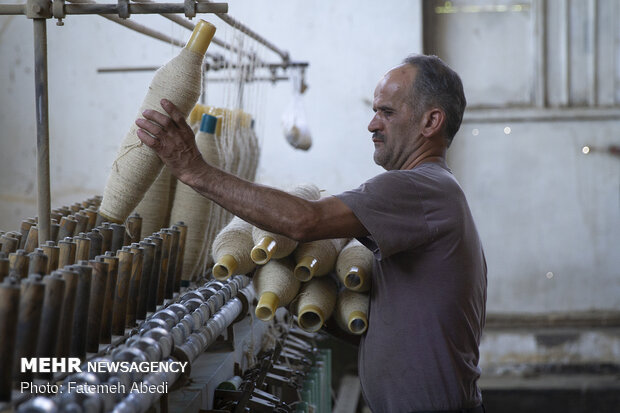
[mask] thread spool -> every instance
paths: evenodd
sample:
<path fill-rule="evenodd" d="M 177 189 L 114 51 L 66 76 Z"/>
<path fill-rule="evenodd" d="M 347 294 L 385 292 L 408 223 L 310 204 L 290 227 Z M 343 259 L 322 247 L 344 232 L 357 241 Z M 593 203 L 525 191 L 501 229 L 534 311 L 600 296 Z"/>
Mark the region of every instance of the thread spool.
<path fill-rule="evenodd" d="M 175 275 L 174 290 L 175 292 L 179 292 L 180 290 L 183 278 L 183 268 L 185 251 L 187 239 L 188 227 L 183 221 L 178 221 L 174 226 L 173 224 L 172 229 L 179 231 L 179 235 L 178 250 L 177 254 Z"/>
<path fill-rule="evenodd" d="M 255 311 L 256 316 L 263 321 L 268 321 L 272 319 L 277 308 L 288 305 L 296 295 L 300 287 L 300 282 L 293 275 L 293 262 L 289 259 L 272 260 L 263 266 L 259 268 L 253 278 L 253 283 L 257 294 L 260 298 Z"/>
<path fill-rule="evenodd" d="M 142 275 L 139 290 L 138 300 L 136 312 L 136 318 L 139 320 L 146 320 L 147 309 L 148 289 L 151 282 L 155 249 L 156 245 L 147 238 L 139 243 L 139 244 L 143 251 L 143 258 Z"/>
<path fill-rule="evenodd" d="M 168 275 L 171 248 L 172 238 L 172 234 L 165 230 L 159 231 L 159 235 L 162 239 L 162 248 L 160 272 L 158 283 L 157 305 L 160 305 L 164 303 L 166 292 L 166 287 Z"/>
<path fill-rule="evenodd" d="M 74 216 L 75 220 L 77 221 L 75 231 L 76 234 L 85 233 L 87 232 L 87 227 L 89 219 L 88 216 L 79 212 L 75 212 L 73 216 Z"/>
<path fill-rule="evenodd" d="M 43 303 L 41 320 L 39 330 L 39 334 L 36 353 L 36 357 L 43 357 L 47 358 L 55 356 L 58 340 L 59 327 L 65 290 L 65 282 L 62 277 L 62 273 L 55 272 L 43 277 L 42 281 L 45 286 L 45 293 Z M 44 379 L 52 379 L 52 373 L 38 373 L 38 377 Z"/>
<path fill-rule="evenodd" d="M 133 123 L 122 145 L 105 188 L 99 213 L 113 222 L 122 222 L 138 204 L 162 168 L 162 163 L 156 154 L 136 137 L 137 126 Z M 200 20 L 196 26 L 187 44 L 178 55 L 164 65 L 156 72 L 150 85 L 149 90 L 139 111 L 139 117 L 146 108 L 161 111 L 160 100 L 165 97 L 174 103 L 186 119 L 200 95 L 202 80 L 202 62 L 207 48 L 215 31 L 215 26 Z"/>
<path fill-rule="evenodd" d="M 318 331 L 324 323 L 331 315 L 335 307 L 337 298 L 337 288 L 335 282 L 329 277 L 323 277 L 321 278 L 315 278 L 302 285 L 297 304 L 298 324 L 304 331 L 314 332 Z"/>
<path fill-rule="evenodd" d="M 34 218 L 28 218 L 24 220 L 21 223 L 20 227 L 21 239 L 19 247 L 20 249 L 24 249 L 25 244 L 30 228 L 35 225 L 35 221 Z"/>
<path fill-rule="evenodd" d="M 132 243 L 130 249 L 133 254 L 133 258 L 131 274 L 127 299 L 127 305 L 125 321 L 125 325 L 128 329 L 134 327 L 136 323 L 136 314 L 139 297 L 140 285 L 142 278 L 142 273 L 144 261 L 144 249 L 137 243 Z"/>
<path fill-rule="evenodd" d="M 357 292 L 346 289 L 343 289 L 338 296 L 335 314 L 334 315 L 337 322 L 341 329 L 352 334 L 359 335 L 363 334 L 367 330 L 368 322 L 369 298 L 367 294 Z"/>
<path fill-rule="evenodd" d="M 126 224 L 125 243 L 124 245 L 129 245 L 133 243 L 137 243 L 140 241 L 142 232 L 142 217 L 135 211 L 131 216 L 127 218 Z"/>
<path fill-rule="evenodd" d="M 346 288 L 358 292 L 364 292 L 369 290 L 371 286 L 371 278 L 374 258 L 372 252 L 356 239 L 352 239 L 348 243 L 342 250 L 339 255 L 336 264 L 336 270 L 339 278 Z"/>
<path fill-rule="evenodd" d="M 48 259 L 45 274 L 50 274 L 54 271 L 58 269 L 59 261 L 60 249 L 54 241 L 47 241 L 41 248 Z"/>
<path fill-rule="evenodd" d="M 102 253 L 102 249 L 103 237 L 100 232 L 96 229 L 92 229 L 92 231 L 86 234 L 86 237 L 90 239 L 90 244 L 88 260 L 93 260 L 94 258 Z"/>
<path fill-rule="evenodd" d="M 129 288 L 129 282 L 131 277 L 133 260 L 133 254 L 128 246 L 124 246 L 121 250 L 117 251 L 117 257 L 119 258 L 116 288 L 114 298 L 113 312 L 112 329 L 112 334 L 121 336 L 124 335 L 125 329 L 125 319 L 127 308 L 127 296 Z"/>
<path fill-rule="evenodd" d="M 142 218 L 142 234 L 151 234 L 159 230 L 167 225 L 166 219 L 169 213 L 169 206 L 171 195 L 171 182 L 173 178 L 168 168 L 164 166 L 152 185 L 148 189 L 143 198 L 136 207 L 136 211 Z"/>
<path fill-rule="evenodd" d="M 62 206 L 58 208 L 57 209 L 61 216 L 67 216 L 72 214 L 72 213 L 71 209 L 67 206 Z"/>
<path fill-rule="evenodd" d="M 253 230 L 253 238 L 255 245 L 251 252 L 251 257 L 254 262 L 258 264 L 264 264 L 273 258 L 282 258 L 287 256 L 293 252 L 298 243 L 290 238 L 254 227 Z M 320 192 L 318 188 L 311 184 L 297 186 L 290 192 L 291 194 L 307 200 L 318 200 L 320 196 Z"/>
<path fill-rule="evenodd" d="M 18 250 L 20 245 L 20 239 L 16 237 L 14 233 L 10 232 L 3 234 L 0 238 L 0 244 L 2 244 L 1 252 L 8 254 L 12 253 Z"/>
<path fill-rule="evenodd" d="M 87 237 L 85 233 L 78 233 L 80 234 L 73 239 L 76 244 L 76 263 L 80 261 L 88 261 L 90 254 L 90 246 L 91 242 L 89 238 Z"/>
<path fill-rule="evenodd" d="M 21 282 L 17 329 L 15 337 L 15 355 L 13 369 L 13 375 L 16 382 L 32 381 L 33 377 L 33 373 L 29 371 L 21 372 L 20 364 L 21 358 L 31 358 L 36 356 L 37 344 L 41 319 L 41 315 L 45 291 L 45 286 L 41 281 L 41 276 L 37 274 L 32 274 Z"/>
<path fill-rule="evenodd" d="M 99 348 L 99 341 L 101 333 L 102 319 L 105 300 L 105 293 L 107 289 L 108 275 L 108 265 L 101 255 L 89 261 L 89 265 L 92 269 L 91 285 L 88 312 L 88 316 L 86 340 L 86 351 L 92 353 L 98 352 Z"/>
<path fill-rule="evenodd" d="M 160 277 L 162 253 L 162 247 L 163 239 L 154 233 L 152 236 L 145 239 L 151 242 L 155 245 L 153 263 L 152 271 L 147 292 L 147 312 L 156 312 L 158 287 Z"/>
<path fill-rule="evenodd" d="M 81 203 L 73 203 L 69 208 L 72 213 L 76 213 L 80 211 L 82 208 L 82 207 Z"/>
<path fill-rule="evenodd" d="M 15 252 L 9 254 L 9 268 L 10 273 L 14 273 L 20 280 L 28 277 L 28 271 L 30 260 L 30 256 L 22 249 L 20 249 Z"/>
<path fill-rule="evenodd" d="M 294 271 L 294 275 L 301 281 L 308 281 L 316 276 L 323 276 L 332 271 L 336 262 L 338 255 L 347 241 L 346 239 L 324 239 L 300 244 L 294 254 L 297 264 Z"/>
<path fill-rule="evenodd" d="M 29 254 L 29 258 L 28 274 L 38 274 L 42 276 L 46 274 L 47 269 L 48 265 L 48 258 L 45 254 L 42 249 L 37 248 Z"/>
<path fill-rule="evenodd" d="M 9 274 L 10 269 L 10 265 L 8 257 L 4 252 L 0 252 L 0 282 L 2 282 Z"/>
<path fill-rule="evenodd" d="M 12 379 L 15 350 L 15 339 L 17 331 L 18 319 L 15 315 L 19 313 L 20 293 L 19 281 L 15 278 L 11 277 L 7 277 L 0 284 L 0 366 L 3 366 L 0 370 L 0 402 L 11 402 Z"/>
<path fill-rule="evenodd" d="M 28 253 L 32 252 L 37 248 L 39 244 L 38 239 L 38 226 L 34 225 L 30 227 L 23 249 Z"/>
<path fill-rule="evenodd" d="M 115 256 L 112 251 L 107 251 L 103 257 L 103 261 L 108 265 L 108 273 L 102 315 L 101 326 L 100 343 L 107 344 L 111 343 L 112 331 L 112 324 L 114 304 L 114 298 L 116 287 L 118 272 L 119 258 Z"/>
<path fill-rule="evenodd" d="M 103 222 L 98 228 L 99 232 L 102 237 L 101 249 L 101 253 L 104 254 L 109 251 L 115 251 L 111 250 L 112 242 L 113 230 L 108 222 Z"/>
<path fill-rule="evenodd" d="M 253 246 L 252 231 L 252 225 L 238 217 L 234 217 L 231 221 L 217 236 L 213 242 L 213 256 L 215 263 L 212 272 L 215 279 L 224 280 L 229 278 L 235 274 L 246 274 L 253 270 L 256 266 L 250 255 L 250 252 Z"/>
<path fill-rule="evenodd" d="M 72 357 L 78 357 L 83 361 L 86 356 L 86 338 L 89 314 L 89 306 L 91 290 L 92 269 L 88 264 L 88 260 L 80 260 L 76 265 L 71 266 L 79 273 L 73 320 L 71 344 L 71 348 L 70 353 Z"/>
<path fill-rule="evenodd" d="M 176 275 L 176 266 L 178 254 L 178 250 L 180 237 L 180 231 L 176 230 L 172 228 L 166 229 L 172 236 L 170 246 L 170 254 L 168 262 L 168 272 L 166 282 L 165 298 L 169 299 L 173 298 L 174 292 L 175 283 Z"/>
<path fill-rule="evenodd" d="M 110 226 L 113 232 L 112 241 L 110 250 L 114 252 L 119 250 L 123 247 L 124 243 L 124 239 L 126 230 L 124 225 L 119 224 L 115 223 L 111 223 Z"/>
<path fill-rule="evenodd" d="M 67 237 L 72 237 L 76 235 L 77 220 L 72 216 L 63 216 L 60 220 L 60 226 L 58 236 L 58 240 L 64 239 Z"/>
<path fill-rule="evenodd" d="M 50 240 L 56 242 L 58 238 L 59 230 L 59 221 L 55 219 L 51 218 L 53 219 L 50 219 Z"/>
<path fill-rule="evenodd" d="M 97 212 L 92 206 L 88 206 L 80 212 L 88 217 L 88 219 L 86 227 L 86 231 L 91 231 L 96 226 Z"/>
<path fill-rule="evenodd" d="M 59 330 L 57 341 L 57 349 L 55 353 L 57 357 L 69 357 L 71 353 L 71 339 L 73 335 L 73 323 L 75 312 L 76 297 L 79 280 L 79 273 L 72 267 L 67 266 L 59 271 L 65 283 L 65 287 L 60 319 Z"/>
<path fill-rule="evenodd" d="M 61 269 L 68 265 L 75 263 L 75 257 L 77 249 L 77 245 L 69 236 L 58 242 L 59 248 L 59 260 L 58 267 Z"/>

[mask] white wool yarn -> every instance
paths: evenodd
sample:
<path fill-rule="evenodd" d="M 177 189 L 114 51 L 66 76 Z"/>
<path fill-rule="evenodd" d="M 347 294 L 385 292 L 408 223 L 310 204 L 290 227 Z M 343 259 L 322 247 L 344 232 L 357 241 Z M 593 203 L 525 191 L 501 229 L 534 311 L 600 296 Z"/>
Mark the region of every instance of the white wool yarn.
<path fill-rule="evenodd" d="M 167 219 L 170 212 L 169 210 L 171 195 L 171 183 L 173 178 L 168 168 L 163 167 L 158 177 L 147 191 L 135 210 L 142 218 L 142 235 L 147 236 L 158 231 L 162 228 L 167 226 Z"/>
<path fill-rule="evenodd" d="M 318 240 L 300 244 L 294 252 L 294 256 L 297 264 L 294 271 L 295 277 L 302 281 L 308 281 L 316 276 L 323 276 L 332 271 L 340 252 L 349 239 L 326 239 L 324 240 Z"/>
<path fill-rule="evenodd" d="M 161 170 L 163 165 L 156 153 L 140 141 L 136 134 L 138 127 L 132 123 L 113 165 L 104 191 L 99 213 L 108 220 L 118 223 L 122 223 L 136 207 Z M 151 109 L 163 112 L 160 103 L 161 99 L 165 98 L 173 102 L 186 117 L 200 96 L 201 84 L 203 55 L 187 49 L 183 48 L 178 55 L 160 68 L 155 74 L 143 103 L 138 112 L 138 117 L 142 117 L 142 112 L 147 109 Z"/>
<path fill-rule="evenodd" d="M 315 278 L 306 283 L 302 284 L 297 303 L 298 325 L 306 331 L 313 332 L 318 331 L 327 319 L 331 316 L 336 304 L 337 298 L 337 287 L 335 282 L 329 277 L 324 277 L 320 278 Z"/>
<path fill-rule="evenodd" d="M 272 260 L 263 266 L 259 268 L 253 278 L 253 285 L 258 297 L 260 298 L 255 311 L 256 316 L 263 321 L 268 321 L 272 319 L 277 308 L 288 305 L 298 293 L 300 286 L 300 282 L 293 275 L 293 264 L 291 260 L 287 258 L 280 260 Z"/>
<path fill-rule="evenodd" d="M 340 328 L 349 333 L 358 335 L 362 334 L 366 331 L 368 324 L 369 295 L 344 289 L 338 295 L 336 310 L 334 316 Z"/>
<path fill-rule="evenodd" d="M 229 278 L 235 274 L 246 274 L 253 270 L 256 266 L 250 256 L 250 252 L 253 246 L 252 231 L 253 226 L 240 218 L 235 216 L 227 226 L 221 230 L 215 239 L 212 246 L 213 251 L 212 253 L 215 264 L 212 272 L 215 279 L 224 280 Z"/>
<path fill-rule="evenodd" d="M 358 241 L 353 238 L 342 250 L 339 255 L 336 264 L 336 270 L 339 278 L 348 290 L 360 292 L 364 292 L 369 290 L 371 286 L 373 262 L 374 258 L 372 252 Z"/>
<path fill-rule="evenodd" d="M 254 262 L 258 264 L 264 264 L 273 258 L 282 258 L 291 254 L 297 246 L 298 242 L 284 236 L 267 231 L 254 227 L 253 232 L 254 248 L 252 249 L 251 256 Z M 290 191 L 291 194 L 307 200 L 318 200 L 320 197 L 320 191 L 314 184 L 303 184 L 297 186 Z"/>

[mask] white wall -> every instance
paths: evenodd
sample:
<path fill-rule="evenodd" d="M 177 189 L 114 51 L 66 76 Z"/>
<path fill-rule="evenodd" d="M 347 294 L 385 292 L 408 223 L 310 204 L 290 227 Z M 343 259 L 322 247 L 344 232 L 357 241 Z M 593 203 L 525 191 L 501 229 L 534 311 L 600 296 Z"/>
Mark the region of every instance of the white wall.
<path fill-rule="evenodd" d="M 381 170 L 372 161 L 372 144 L 366 127 L 373 113 L 369 105 L 376 83 L 384 73 L 410 53 L 421 51 L 420 2 L 385 1 L 381 6 L 369 1 L 278 1 L 234 0 L 229 3 L 229 13 L 282 49 L 289 51 L 293 60 L 311 62 L 306 76 L 310 88 L 303 97 L 314 142 L 310 152 L 296 151 L 285 142 L 280 125 L 281 114 L 289 104 L 292 95 L 290 83 L 264 84 L 256 116 L 263 146 L 259 177 L 262 182 L 281 186 L 310 181 L 333 193 L 355 187 Z M 177 53 L 178 48 L 143 36 L 98 16 L 69 16 L 62 28 L 48 21 L 48 46 L 52 198 L 52 207 L 75 202 L 102 192 L 119 144 L 133 121 L 153 73 L 96 74 L 98 68 L 125 66 L 158 66 Z M 36 192 L 32 23 L 22 16 L 0 16 L 0 206 L 0 230 L 16 230 L 22 219 L 36 214 Z M 175 38 L 187 39 L 190 32 L 158 16 L 134 16 L 135 21 L 143 22 Z M 202 15 L 218 27 L 217 36 L 230 42 L 235 39 L 230 29 L 216 16 Z M 214 91 L 207 95 L 209 105 L 222 105 L 215 90 L 221 86 L 213 85 Z M 278 62 L 279 57 L 271 52 L 263 52 L 264 60 Z M 222 50 L 211 46 L 210 51 Z"/>

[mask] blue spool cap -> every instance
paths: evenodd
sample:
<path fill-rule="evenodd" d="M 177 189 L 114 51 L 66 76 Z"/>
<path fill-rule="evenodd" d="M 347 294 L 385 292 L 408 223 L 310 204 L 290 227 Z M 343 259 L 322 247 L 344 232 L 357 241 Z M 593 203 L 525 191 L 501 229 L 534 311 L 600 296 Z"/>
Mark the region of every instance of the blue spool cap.
<path fill-rule="evenodd" d="M 217 117 L 211 115 L 205 114 L 202 115 L 200 130 L 202 132 L 213 134 L 215 131 L 217 123 Z"/>

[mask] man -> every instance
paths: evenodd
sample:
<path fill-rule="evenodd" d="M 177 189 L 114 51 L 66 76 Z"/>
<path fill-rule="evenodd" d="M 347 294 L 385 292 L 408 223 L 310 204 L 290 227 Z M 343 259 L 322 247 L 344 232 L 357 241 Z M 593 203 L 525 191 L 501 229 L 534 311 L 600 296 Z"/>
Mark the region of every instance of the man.
<path fill-rule="evenodd" d="M 330 238 L 358 237 L 375 255 L 368 331 L 360 342 L 359 371 L 365 399 L 373 412 L 484 412 L 477 382 L 480 372 L 478 347 L 485 317 L 486 287 L 486 263 L 475 225 L 462 190 L 445 163 L 446 151 L 459 128 L 466 103 L 460 77 L 435 56 L 411 56 L 384 76 L 375 90 L 373 105 L 375 114 L 368 127 L 375 147 L 374 161 L 388 171 L 368 181 L 357 189 L 316 201 L 307 201 L 275 189 L 244 181 L 206 164 L 195 145 L 192 131 L 176 108 L 168 101 L 162 99 L 162 106 L 169 116 L 148 110 L 142 113 L 147 120 L 137 120 L 139 138 L 155 151 L 180 180 L 235 214 L 257 226 L 302 241 Z"/>

